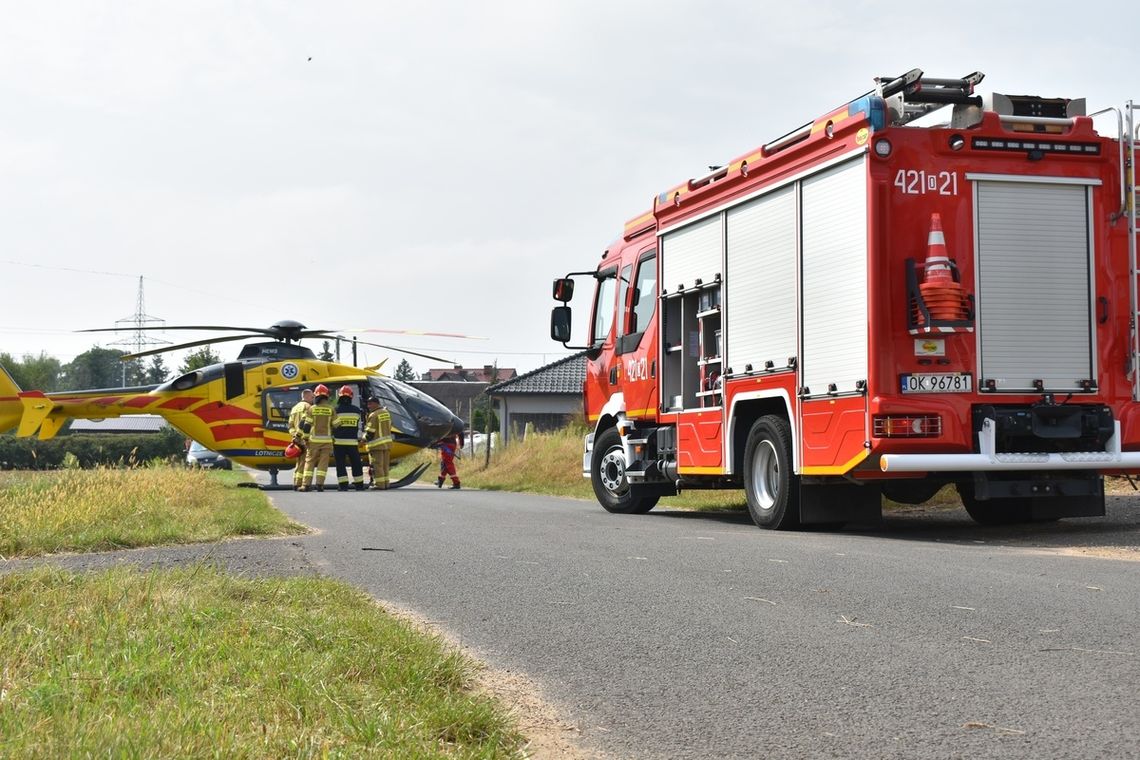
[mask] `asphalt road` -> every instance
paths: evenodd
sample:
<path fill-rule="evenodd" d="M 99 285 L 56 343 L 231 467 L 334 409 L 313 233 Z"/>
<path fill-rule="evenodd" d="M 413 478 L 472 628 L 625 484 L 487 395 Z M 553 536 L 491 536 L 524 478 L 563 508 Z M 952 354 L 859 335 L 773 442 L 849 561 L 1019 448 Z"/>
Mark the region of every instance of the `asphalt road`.
<path fill-rule="evenodd" d="M 565 718 L 579 726 L 583 746 L 617 758 L 831 757 L 966 758 L 1140 758 L 1140 561 L 1073 555 L 1068 546 L 1140 559 L 1140 497 L 1112 497 L 1108 518 L 1074 520 L 1019 529 L 977 527 L 960 511 L 892 515 L 880 528 L 833 533 L 779 533 L 756 530 L 743 515 L 708 516 L 662 509 L 643 516 L 616 516 L 586 501 L 416 486 L 388 493 L 272 493 L 277 506 L 320 532 L 281 541 L 235 541 L 209 550 L 224 563 L 253 572 L 318 572 L 341 578 L 433 622 L 496 668 L 528 674 Z M 120 554 L 108 561 L 178 562 L 182 549 Z"/>
<path fill-rule="evenodd" d="M 593 503 L 522 495 L 418 487 L 384 494 L 275 494 L 276 502 L 293 517 L 323 531 L 302 543 L 318 567 L 401 607 L 410 608 L 456 636 L 496 667 L 525 672 L 539 683 L 550 700 L 580 726 L 585 745 L 625 757 L 1140 757 L 1140 562 L 1067 556 L 1050 545 L 1140 544 L 1140 498 L 1115 499 L 1109 519 L 1067 521 L 1020 531 L 976 527 L 961 513 L 893 518 L 874 532 L 776 533 L 757 530 L 742 516 L 704 516 L 666 510 L 642 516 L 612 516 Z"/>

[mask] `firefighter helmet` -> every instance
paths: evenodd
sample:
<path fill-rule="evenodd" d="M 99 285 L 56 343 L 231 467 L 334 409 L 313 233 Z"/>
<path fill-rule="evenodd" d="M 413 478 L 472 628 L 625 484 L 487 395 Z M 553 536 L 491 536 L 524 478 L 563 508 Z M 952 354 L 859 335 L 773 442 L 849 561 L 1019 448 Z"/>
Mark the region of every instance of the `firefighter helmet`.
<path fill-rule="evenodd" d="M 323 384 L 319 384 L 314 389 L 314 396 L 322 396 L 326 398 L 329 396 L 329 389 Z"/>
<path fill-rule="evenodd" d="M 353 388 L 348 385 L 344 385 L 339 389 L 338 393 L 338 397 L 345 398 L 353 398 L 354 394 Z"/>
<path fill-rule="evenodd" d="M 291 459 L 296 458 L 300 455 L 301 451 L 300 447 L 295 443 L 290 443 L 284 451 L 285 456 Z"/>

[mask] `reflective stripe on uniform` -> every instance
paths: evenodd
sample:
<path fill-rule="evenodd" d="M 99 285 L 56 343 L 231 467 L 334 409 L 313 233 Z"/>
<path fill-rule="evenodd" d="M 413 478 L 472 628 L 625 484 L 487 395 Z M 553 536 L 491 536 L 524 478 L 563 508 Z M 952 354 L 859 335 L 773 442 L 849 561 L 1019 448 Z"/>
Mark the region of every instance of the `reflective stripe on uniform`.
<path fill-rule="evenodd" d="M 333 439 L 331 427 L 333 409 L 329 406 L 322 404 L 316 404 L 310 408 L 306 416 L 311 420 L 310 440 L 314 443 L 331 443 Z"/>

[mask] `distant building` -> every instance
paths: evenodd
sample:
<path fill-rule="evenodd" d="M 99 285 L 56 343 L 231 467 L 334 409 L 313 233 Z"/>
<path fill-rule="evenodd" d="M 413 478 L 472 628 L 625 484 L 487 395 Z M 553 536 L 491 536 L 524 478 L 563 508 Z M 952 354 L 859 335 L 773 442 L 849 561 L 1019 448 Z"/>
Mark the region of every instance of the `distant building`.
<path fill-rule="evenodd" d="M 408 382 L 414 387 L 433 397 L 462 419 L 470 426 L 472 421 L 473 406 L 476 399 L 480 397 L 493 382 L 513 378 L 518 375 L 517 370 L 513 368 L 496 368 L 492 365 L 486 365 L 481 368 L 466 368 L 457 365 L 450 368 L 431 369 L 422 375 L 422 380 Z"/>
<path fill-rule="evenodd" d="M 517 371 L 513 368 L 496 368 L 492 365 L 485 365 L 481 368 L 467 368 L 457 365 L 450 368 L 432 369 L 422 375 L 421 380 L 433 382 L 478 382 L 491 384 L 508 380 L 517 376 Z"/>
<path fill-rule="evenodd" d="M 529 422 L 537 431 L 557 430 L 571 420 L 583 418 L 583 386 L 585 379 L 586 358 L 584 351 L 563 358 L 532 371 L 490 386 L 486 392 L 497 402 L 500 425 L 500 437 L 504 445 L 508 445 L 513 435 L 519 435 Z"/>

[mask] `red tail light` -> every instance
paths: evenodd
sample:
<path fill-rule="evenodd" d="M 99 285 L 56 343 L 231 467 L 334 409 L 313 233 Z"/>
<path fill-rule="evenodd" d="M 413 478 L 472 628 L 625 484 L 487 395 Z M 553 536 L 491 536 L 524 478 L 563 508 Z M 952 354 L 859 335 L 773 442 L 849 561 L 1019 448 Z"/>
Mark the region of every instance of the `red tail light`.
<path fill-rule="evenodd" d="M 878 415 L 873 418 L 873 436 L 878 438 L 897 437 L 917 438 L 922 437 L 936 437 L 942 434 L 941 416 L 933 415 Z"/>

